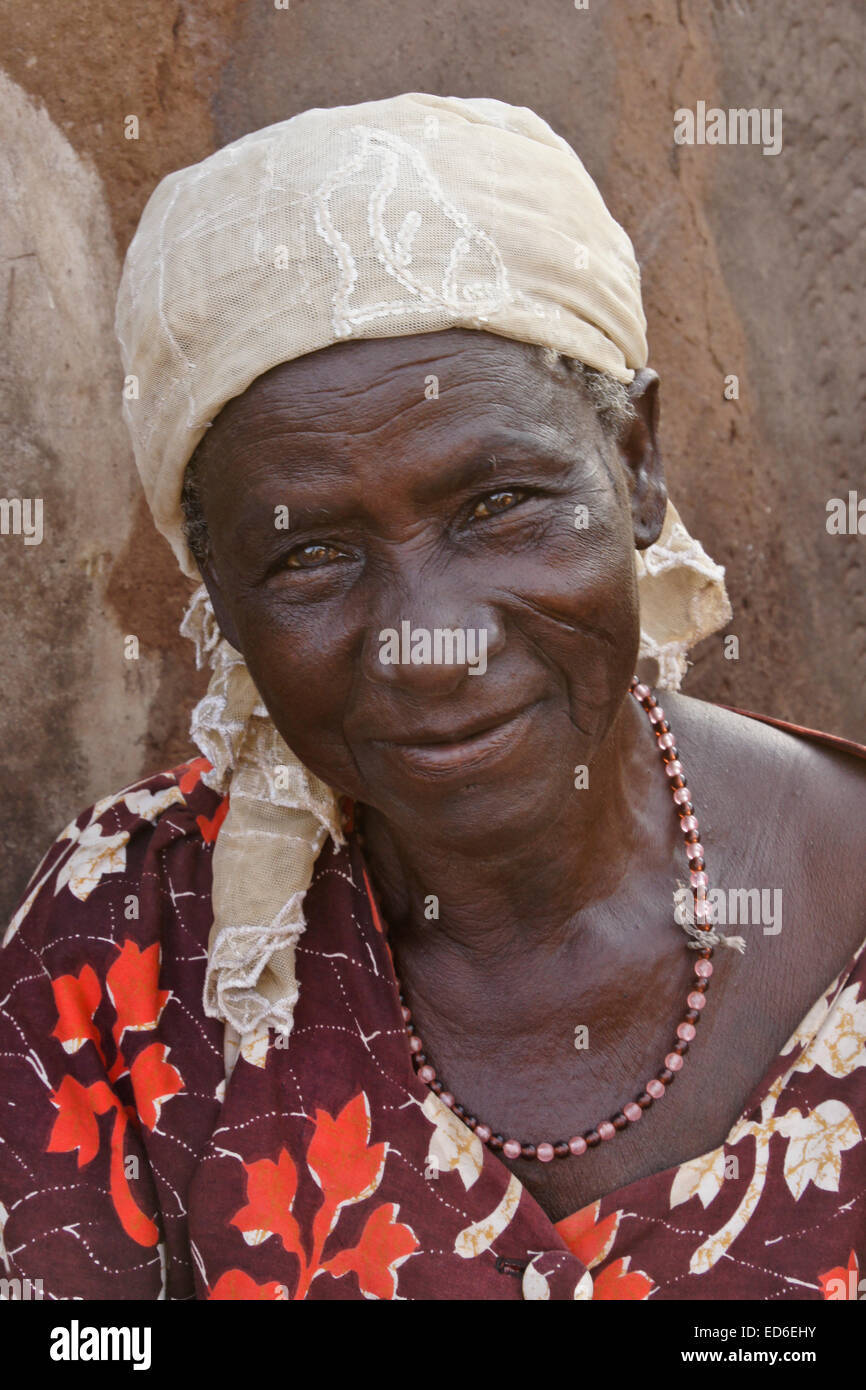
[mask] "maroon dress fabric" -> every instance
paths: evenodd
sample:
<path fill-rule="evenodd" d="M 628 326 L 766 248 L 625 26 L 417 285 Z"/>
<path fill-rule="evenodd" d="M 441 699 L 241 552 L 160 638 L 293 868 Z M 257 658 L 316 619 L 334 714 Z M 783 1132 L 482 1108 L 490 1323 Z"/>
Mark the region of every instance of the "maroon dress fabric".
<path fill-rule="evenodd" d="M 555 1225 L 502 1162 L 417 1079 L 410 1057 L 387 942 L 374 905 L 358 839 L 321 851 L 306 902 L 308 926 L 296 952 L 300 995 L 289 1040 L 266 1033 L 245 1039 L 229 1082 L 225 1081 L 222 1025 L 203 1013 L 202 995 L 211 909 L 211 853 L 226 807 L 201 781 L 202 758 L 99 802 L 65 829 L 37 870 L 0 951 L 0 1244 L 8 1275 L 39 1281 L 45 1298 L 197 1299 L 856 1299 L 866 1230 L 866 951 L 829 986 L 758 1085 L 723 1148 L 626 1186 Z"/>

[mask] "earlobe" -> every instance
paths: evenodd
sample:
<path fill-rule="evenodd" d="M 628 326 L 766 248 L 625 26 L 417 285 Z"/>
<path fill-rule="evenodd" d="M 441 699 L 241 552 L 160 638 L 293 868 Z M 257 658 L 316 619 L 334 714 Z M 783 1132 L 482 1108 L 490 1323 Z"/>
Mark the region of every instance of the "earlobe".
<path fill-rule="evenodd" d="M 619 447 L 628 478 L 631 500 L 635 547 L 642 551 L 657 541 L 662 531 L 667 504 L 667 492 L 658 441 L 659 401 L 659 376 L 652 368 L 637 369 L 628 391 L 635 415 L 626 425 L 619 439 Z"/>

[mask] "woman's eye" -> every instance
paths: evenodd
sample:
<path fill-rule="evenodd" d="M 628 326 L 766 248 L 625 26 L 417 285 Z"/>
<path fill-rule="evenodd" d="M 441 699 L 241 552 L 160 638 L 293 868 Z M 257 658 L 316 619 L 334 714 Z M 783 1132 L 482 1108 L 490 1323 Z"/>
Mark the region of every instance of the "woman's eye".
<path fill-rule="evenodd" d="M 510 509 L 524 499 L 526 493 L 518 489 L 509 489 L 489 494 L 475 505 L 472 514 L 473 519 L 485 519 Z"/>
<path fill-rule="evenodd" d="M 341 558 L 345 558 L 345 554 L 338 547 L 325 543 L 311 543 L 306 545 L 296 547 L 289 555 L 286 561 L 286 567 L 294 569 L 307 569 L 321 566 Z"/>

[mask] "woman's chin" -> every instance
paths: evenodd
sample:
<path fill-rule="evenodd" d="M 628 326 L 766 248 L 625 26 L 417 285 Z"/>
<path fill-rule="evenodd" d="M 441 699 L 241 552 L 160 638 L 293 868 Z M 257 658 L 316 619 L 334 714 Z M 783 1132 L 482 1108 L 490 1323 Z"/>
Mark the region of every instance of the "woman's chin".
<path fill-rule="evenodd" d="M 563 799 L 574 793 L 575 731 L 564 709 L 560 719 L 553 715 L 547 699 L 528 703 L 500 723 L 461 740 L 429 742 L 382 742 L 372 745 L 369 764 L 361 769 L 367 775 L 369 790 L 367 800 L 389 821 L 416 835 L 423 826 L 423 840 L 467 848 L 467 843 L 495 854 L 503 835 L 519 834 L 524 838 L 532 821 L 548 824 L 562 812 Z"/>

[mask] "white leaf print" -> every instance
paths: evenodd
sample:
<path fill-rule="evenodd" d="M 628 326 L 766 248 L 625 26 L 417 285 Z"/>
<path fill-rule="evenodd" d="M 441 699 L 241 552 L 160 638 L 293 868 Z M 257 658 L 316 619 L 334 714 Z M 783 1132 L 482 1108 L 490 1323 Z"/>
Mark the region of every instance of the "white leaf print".
<path fill-rule="evenodd" d="M 717 1196 L 725 1180 L 725 1152 L 723 1146 L 716 1150 L 680 1165 L 672 1185 L 670 1197 L 671 1208 L 698 1196 L 704 1208 Z"/>
<path fill-rule="evenodd" d="M 421 1108 L 426 1118 L 434 1124 L 435 1129 L 430 1141 L 427 1159 L 428 1166 L 432 1165 L 440 1172 L 458 1170 L 466 1190 L 474 1184 L 483 1169 L 483 1148 L 480 1140 L 462 1121 L 431 1092 L 426 1098 Z"/>
<path fill-rule="evenodd" d="M 789 1139 L 785 1155 L 784 1176 L 792 1194 L 797 1201 L 811 1182 L 817 1187 L 829 1191 L 838 1191 L 843 1152 L 858 1143 L 862 1137 L 856 1121 L 848 1107 L 838 1100 L 826 1100 L 804 1117 L 797 1108 L 789 1111 L 776 1122 L 777 1131 Z"/>

